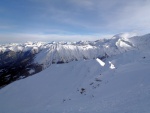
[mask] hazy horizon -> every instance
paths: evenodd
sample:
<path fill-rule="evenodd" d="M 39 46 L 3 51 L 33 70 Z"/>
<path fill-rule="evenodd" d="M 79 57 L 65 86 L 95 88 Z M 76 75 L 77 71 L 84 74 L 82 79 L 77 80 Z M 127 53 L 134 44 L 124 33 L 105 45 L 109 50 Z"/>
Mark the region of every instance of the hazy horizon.
<path fill-rule="evenodd" d="M 102 38 L 109 38 L 116 34 L 120 33 L 129 32 L 135 32 L 139 34 L 144 34 L 149 33 L 150 24 L 149 22 L 150 18 L 149 14 L 150 6 L 150 1 L 148 0 L 100 0 L 58 0 L 25 0 L 27 1 L 21 0 L 15 0 L 11 1 L 7 0 L 1 0 L 0 3 L 0 43 L 22 42 L 33 41 L 42 41 L 46 42 L 55 41 L 68 41 L 91 40 L 96 40 Z"/>

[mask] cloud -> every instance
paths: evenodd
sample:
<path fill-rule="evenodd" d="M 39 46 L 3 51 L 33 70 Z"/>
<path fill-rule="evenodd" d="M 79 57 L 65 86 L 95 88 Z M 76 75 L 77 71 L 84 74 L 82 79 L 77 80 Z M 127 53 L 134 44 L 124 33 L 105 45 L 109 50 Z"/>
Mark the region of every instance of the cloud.
<path fill-rule="evenodd" d="M 96 40 L 103 38 L 110 38 L 113 36 L 108 34 L 107 35 L 103 34 L 104 35 L 100 34 L 102 35 L 98 34 L 92 35 L 67 35 L 59 34 L 61 35 L 55 34 L 46 34 L 48 35 L 44 34 L 19 34 L 15 33 L 17 34 L 0 34 L 0 36 L 1 44 L 10 43 L 23 43 L 29 41 L 36 42 L 38 41 L 45 42 L 58 41 L 56 42 L 61 41 L 72 41 L 70 42 L 76 41 L 85 40 L 89 41 Z"/>
<path fill-rule="evenodd" d="M 107 30 L 111 31 L 116 32 L 128 31 L 133 30 L 148 29 L 150 26 L 150 21 L 149 23 L 150 18 L 149 14 L 150 6 L 150 1 L 148 0 L 97 0 L 69 0 L 55 1 L 55 2 L 51 0 L 45 0 L 41 1 L 37 1 L 41 3 L 42 3 L 41 8 L 43 12 L 40 16 L 43 19 L 54 21 L 57 23 L 61 23 L 62 25 L 71 27 L 74 26 L 79 28 L 83 28 L 89 30 L 97 32 L 103 32 Z"/>
<path fill-rule="evenodd" d="M 117 30 L 119 29 L 124 30 L 136 30 L 149 29 L 150 27 L 150 21 L 149 23 L 150 17 L 149 13 L 150 7 L 150 1 L 146 1 L 146 0 L 141 1 L 137 0 L 136 3 L 134 0 L 132 1 L 128 4 L 122 8 L 121 8 L 119 13 L 114 17 L 114 20 L 112 17 L 113 22 L 110 20 L 107 21 L 111 21 L 107 25 L 108 28 L 113 28 Z"/>
<path fill-rule="evenodd" d="M 12 11 L 9 6 L 2 5 L 8 11 L 2 14 L 5 15 L 0 17 L 0 22 L 8 25 L 9 26 L 0 25 L 0 29 L 9 34 L 1 34 L 1 37 L 7 37 L 6 39 L 13 41 L 18 42 L 17 40 L 23 41 L 28 40 L 34 41 L 36 39 L 40 41 L 63 40 L 85 40 L 83 39 L 91 40 L 97 39 L 96 36 L 101 36 L 101 34 L 117 34 L 121 32 L 133 32 L 133 31 L 145 33 L 149 32 L 150 26 L 150 17 L 149 13 L 150 9 L 150 0 L 28 0 L 24 1 L 13 2 L 13 5 L 11 5 Z M 8 29 L 10 25 L 18 27 Z M 1 38 L 1 40 L 5 40 Z"/>

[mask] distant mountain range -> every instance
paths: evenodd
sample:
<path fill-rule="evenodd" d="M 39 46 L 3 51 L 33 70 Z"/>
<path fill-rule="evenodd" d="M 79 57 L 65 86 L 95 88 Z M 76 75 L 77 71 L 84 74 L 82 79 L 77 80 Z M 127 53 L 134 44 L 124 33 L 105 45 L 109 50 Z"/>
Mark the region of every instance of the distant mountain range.
<path fill-rule="evenodd" d="M 83 60 L 94 59 L 98 58 L 102 60 L 128 51 L 135 50 L 140 50 L 138 49 L 145 51 L 145 49 L 149 49 L 150 47 L 150 34 L 149 34 L 142 36 L 134 36 L 127 33 L 125 34 L 119 34 L 114 36 L 110 39 L 102 39 L 94 41 L 90 41 L 68 42 L 53 42 L 49 43 L 37 42 L 30 42 L 22 44 L 14 43 L 10 44 L 0 45 L 0 87 L 2 87 L 12 82 L 29 76 L 39 72 L 45 69 L 51 65 L 54 64 L 67 63 L 73 61 L 78 61 Z"/>
<path fill-rule="evenodd" d="M 12 44 L 0 45 L 0 87 L 1 85 L 0 94 L 0 113 L 149 113 L 150 109 L 150 38 L 150 34 L 139 36 L 135 36 L 128 34 L 119 34 L 109 39 L 102 39 L 95 41 L 83 41 L 71 43 L 72 42 L 47 43 L 35 42 L 37 43 Z"/>

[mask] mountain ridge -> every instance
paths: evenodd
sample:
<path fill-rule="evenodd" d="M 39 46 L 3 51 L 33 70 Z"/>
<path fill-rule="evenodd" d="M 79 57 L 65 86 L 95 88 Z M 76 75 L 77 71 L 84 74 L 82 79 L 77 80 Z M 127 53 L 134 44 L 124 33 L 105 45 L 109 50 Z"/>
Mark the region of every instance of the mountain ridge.
<path fill-rule="evenodd" d="M 135 36 L 135 34 L 124 33 L 126 34 L 121 34 L 115 35 L 110 39 L 102 39 L 95 41 L 90 41 L 68 42 L 53 42 L 49 43 L 37 42 L 31 42 L 20 44 L 12 44 L 0 45 L 0 82 L 0 86 L 4 86 L 16 80 L 24 78 L 39 72 L 47 68 L 51 65 L 53 64 L 66 63 L 73 61 L 77 61 L 85 59 L 85 60 L 98 58 L 103 59 L 132 50 L 139 50 L 137 49 L 143 50 L 146 48 L 150 47 L 149 45 L 150 39 L 150 34 L 145 35 L 141 36 Z M 17 70 L 21 70 L 19 74 Z"/>
<path fill-rule="evenodd" d="M 0 112 L 4 113 L 8 113 L 12 112 L 17 113 L 59 113 L 61 112 L 68 113 L 125 113 L 129 112 L 136 113 L 149 113 L 150 109 L 150 99 L 149 101 L 150 95 L 150 75 L 149 77 L 150 71 L 149 69 L 150 65 L 150 53 L 148 39 L 149 41 L 149 36 L 141 39 L 136 36 L 137 40 L 130 38 L 130 40 L 135 42 L 134 44 L 134 48 L 127 48 L 117 54 L 100 59 L 99 58 L 86 60 L 81 59 L 77 61 L 72 61 L 67 63 L 59 64 L 53 64 L 48 67 L 42 71 L 34 75 L 21 80 L 16 81 L 8 85 L 0 90 Z M 122 42 L 119 41 L 120 45 L 126 45 Z M 108 46 L 109 42 L 104 47 Z M 144 42 L 145 45 L 141 44 Z"/>

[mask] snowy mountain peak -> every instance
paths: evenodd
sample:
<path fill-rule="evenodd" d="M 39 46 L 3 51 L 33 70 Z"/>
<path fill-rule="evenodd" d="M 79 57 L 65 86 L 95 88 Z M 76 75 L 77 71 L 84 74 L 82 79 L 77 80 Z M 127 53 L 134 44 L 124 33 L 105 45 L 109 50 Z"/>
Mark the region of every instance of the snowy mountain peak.
<path fill-rule="evenodd" d="M 130 38 L 138 35 L 136 34 L 138 33 L 131 32 L 129 33 L 122 33 L 114 35 L 112 38 L 113 39 L 117 38 L 118 39 L 125 39 Z"/>
<path fill-rule="evenodd" d="M 74 43 L 43 43 L 38 45 L 37 43 L 17 44 L 2 46 L 10 50 L 1 53 L 0 70 L 0 85 L 8 85 L 0 90 L 0 113 L 53 113 L 103 113 L 150 113 L 150 77 L 150 34 L 142 36 L 137 36 L 129 38 L 125 35 L 117 39 L 116 38 L 99 40 L 92 42 L 90 41 Z M 25 79 L 21 79 L 33 74 L 35 75 Z M 20 80 L 10 84 L 8 84 L 16 80 Z M 32 51 L 38 49 L 37 53 Z M 23 49 L 13 49 L 21 47 Z"/>
<path fill-rule="evenodd" d="M 150 36 L 149 34 L 142 36 L 137 36 L 136 37 L 134 33 L 127 33 L 123 34 L 120 34 L 116 35 L 110 39 L 102 39 L 95 41 L 90 41 L 68 42 L 53 42 L 49 43 L 37 42 L 29 42 L 21 44 L 15 44 L 17 43 L 2 45 L 0 45 L 0 71 L 1 77 L 0 75 L 1 82 L 0 80 L 1 86 L 7 84 L 21 77 L 22 78 L 26 77 L 41 71 L 46 68 L 53 64 L 67 63 L 72 61 L 76 61 L 92 59 L 97 59 L 95 58 L 104 59 L 114 56 L 130 51 L 136 50 L 145 51 L 149 50 L 150 46 Z M 8 74 L 9 76 L 11 72 L 11 74 L 13 73 L 14 78 L 12 79 L 8 79 Z M 20 70 L 20 73 L 17 73 L 17 70 Z"/>

